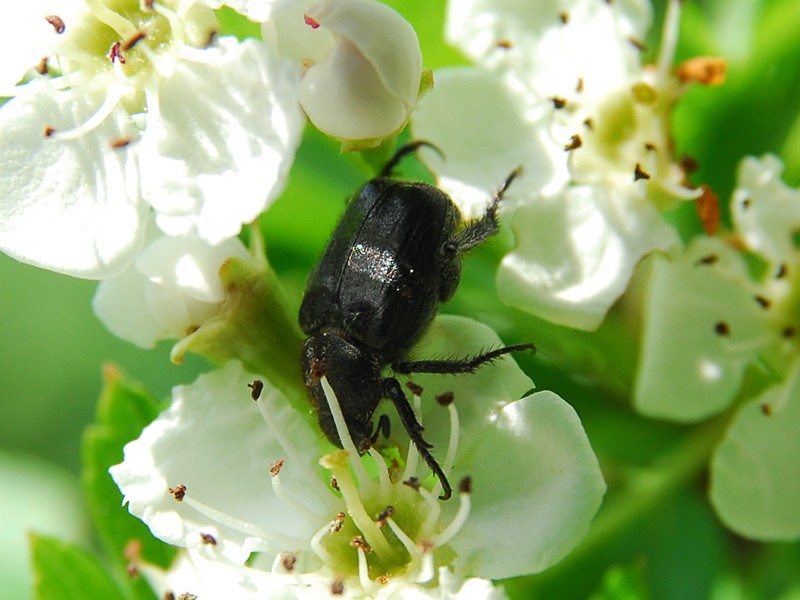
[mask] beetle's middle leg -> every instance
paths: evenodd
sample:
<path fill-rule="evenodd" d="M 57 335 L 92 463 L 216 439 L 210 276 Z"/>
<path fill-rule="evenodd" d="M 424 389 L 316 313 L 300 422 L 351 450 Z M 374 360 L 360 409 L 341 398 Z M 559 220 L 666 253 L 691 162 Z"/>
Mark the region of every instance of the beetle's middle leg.
<path fill-rule="evenodd" d="M 431 360 L 398 362 L 393 364 L 392 368 L 395 373 L 405 374 L 416 373 L 450 374 L 469 373 L 474 373 L 478 368 L 512 352 L 525 351 L 535 351 L 535 344 L 527 343 L 508 346 L 485 352 L 469 357 L 450 359 Z"/>

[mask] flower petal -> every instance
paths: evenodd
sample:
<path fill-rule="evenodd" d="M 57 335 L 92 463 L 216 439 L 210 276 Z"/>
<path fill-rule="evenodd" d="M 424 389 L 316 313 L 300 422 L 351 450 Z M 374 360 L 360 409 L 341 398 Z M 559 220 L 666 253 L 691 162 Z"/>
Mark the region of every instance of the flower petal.
<path fill-rule="evenodd" d="M 304 120 L 297 104 L 299 68 L 272 54 L 262 44 L 251 39 L 239 43 L 232 38 L 221 38 L 217 47 L 203 50 L 207 62 L 179 61 L 174 76 L 162 81 L 157 97 L 149 102 L 148 125 L 142 140 L 140 156 L 145 196 L 156 209 L 158 226 L 169 235 L 180 235 L 192 230 L 212 245 L 238 234 L 242 224 L 254 220 L 283 190 L 299 139 Z"/>
<path fill-rule="evenodd" d="M 0 108 L 0 221 L 0 249 L 20 261 L 68 275 L 93 279 L 107 278 L 121 272 L 133 259 L 143 239 L 146 207 L 139 199 L 135 167 L 127 148 L 113 148 L 114 140 L 123 139 L 130 123 L 125 112 L 118 108 L 99 126 L 75 139 L 59 138 L 57 133 L 83 125 L 102 103 L 103 98 L 53 91 L 43 82 L 33 82 L 25 91 Z M 57 135 L 47 136 L 50 127 Z"/>
<path fill-rule="evenodd" d="M 800 190 L 789 188 L 781 179 L 783 164 L 775 155 L 767 155 L 762 158 L 747 157 L 741 161 L 739 168 L 738 185 L 731 204 L 731 210 L 735 223 L 750 248 L 777 264 L 798 260 L 798 250 L 796 236 L 800 227 Z"/>
<path fill-rule="evenodd" d="M 172 406 L 143 431 L 139 439 L 126 445 L 124 461 L 109 470 L 123 493 L 131 513 L 144 521 L 155 536 L 168 543 L 222 555 L 240 564 L 256 549 L 275 553 L 288 549 L 305 549 L 314 532 L 312 523 L 295 513 L 296 506 L 287 506 L 276 496 L 270 483 L 269 463 L 283 456 L 280 444 L 270 435 L 256 405 L 250 398 L 246 385 L 254 379 L 236 362 L 230 362 L 224 368 L 202 376 L 193 384 L 174 388 Z M 324 515 L 325 503 L 304 480 L 304 469 L 315 464 L 319 450 L 317 436 L 276 390 L 266 384 L 259 402 L 268 402 L 268 413 L 277 427 L 286 433 L 304 457 L 304 465 L 287 465 L 280 474 L 286 488 L 304 490 L 303 496 L 295 499 L 297 504 Z M 167 489 L 186 485 L 186 498 L 178 503 Z M 217 545 L 203 544 L 202 533 L 213 534 Z M 201 503 L 208 509 L 197 509 L 194 501 Z"/>
<path fill-rule="evenodd" d="M 797 541 L 800 537 L 800 477 L 800 409 L 800 360 L 795 365 L 795 376 L 768 390 L 739 410 L 722 442 L 717 449 L 711 462 L 711 483 L 710 498 L 718 514 L 728 527 L 748 538 L 764 541 Z"/>
<path fill-rule="evenodd" d="M 499 186 L 517 166 L 523 166 L 523 176 L 509 190 L 505 204 L 513 205 L 515 198 L 552 194 L 566 184 L 568 175 L 562 149 L 558 149 L 560 156 L 555 155 L 541 113 L 526 110 L 524 98 L 493 73 L 472 68 L 454 68 L 437 71 L 435 90 L 421 100 L 414 113 L 413 121 L 414 137 L 431 142 L 441 151 L 442 156 L 423 149 L 424 160 L 439 177 L 439 186 L 450 194 L 465 218 L 475 218 L 481 215 Z"/>
<path fill-rule="evenodd" d="M 599 325 L 610 307 L 625 290 L 635 267 L 644 256 L 657 249 L 667 249 L 678 242 L 677 235 L 670 225 L 663 221 L 654 206 L 631 197 L 624 191 L 600 185 L 571 187 L 561 195 L 521 207 L 514 213 L 511 224 L 515 234 L 517 248 L 503 259 L 497 277 L 499 295 L 505 303 L 557 323 L 590 331 Z"/>
<path fill-rule="evenodd" d="M 444 448 L 449 429 L 445 411 L 430 400 L 429 396 L 452 390 L 460 418 L 459 447 L 453 477 L 471 476 L 472 481 L 472 509 L 467 523 L 449 544 L 459 555 L 455 562 L 456 574 L 467 574 L 496 579 L 543 570 L 564 557 L 583 538 L 606 490 L 599 466 L 579 419 L 572 408 L 552 392 L 540 392 L 518 400 L 533 385 L 511 358 L 505 358 L 470 375 L 460 375 L 444 380 L 435 376 L 414 376 L 414 381 L 424 388 L 424 427 L 437 452 Z M 415 351 L 419 357 L 454 356 L 474 356 L 478 350 L 499 347 L 499 340 L 492 330 L 470 319 L 440 316 Z"/>
<path fill-rule="evenodd" d="M 763 330 L 764 311 L 747 288 L 744 266 L 736 252 L 718 239 L 698 238 L 686 251 L 680 262 L 670 262 L 659 257 L 654 261 L 645 308 L 645 319 L 639 364 L 634 393 L 634 405 L 638 411 L 648 416 L 687 422 L 702 420 L 723 410 L 732 402 L 740 386 L 745 366 L 753 359 L 757 346 L 753 344 Z"/>

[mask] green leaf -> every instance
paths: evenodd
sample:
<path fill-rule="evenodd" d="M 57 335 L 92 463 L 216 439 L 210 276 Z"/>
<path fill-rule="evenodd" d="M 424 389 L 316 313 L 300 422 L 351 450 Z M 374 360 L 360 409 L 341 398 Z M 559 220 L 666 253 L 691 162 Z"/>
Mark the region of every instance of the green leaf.
<path fill-rule="evenodd" d="M 35 574 L 34 593 L 35 600 L 77 600 L 109 598 L 122 598 L 127 597 L 106 570 L 95 557 L 78 547 L 56 539 L 31 535 L 32 562 Z"/>
<path fill-rule="evenodd" d="M 122 568 L 128 564 L 123 552 L 131 540 L 138 540 L 141 544 L 141 558 L 151 563 L 164 567 L 170 564 L 177 550 L 155 539 L 143 523 L 129 514 L 122 504 L 122 495 L 108 473 L 109 467 L 122 461 L 124 444 L 138 437 L 143 428 L 156 418 L 160 411 L 160 407 L 153 397 L 138 385 L 127 380 L 116 366 L 107 366 L 104 370 L 104 387 L 99 402 L 95 424 L 87 428 L 83 437 L 82 456 L 83 467 L 82 482 L 91 517 L 102 542 L 116 564 Z M 140 579 L 133 584 L 137 592 L 152 597 L 146 584 Z"/>

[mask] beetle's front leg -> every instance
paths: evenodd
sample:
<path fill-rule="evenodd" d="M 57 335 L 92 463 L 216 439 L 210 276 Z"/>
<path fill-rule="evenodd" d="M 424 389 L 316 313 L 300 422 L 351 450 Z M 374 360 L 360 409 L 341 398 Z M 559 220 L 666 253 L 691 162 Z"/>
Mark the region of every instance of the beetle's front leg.
<path fill-rule="evenodd" d="M 438 463 L 429 451 L 433 446 L 421 437 L 424 429 L 417 419 L 412 407 L 397 380 L 391 377 L 384 380 L 384 393 L 394 404 L 403 425 L 420 454 L 441 483 L 443 492 L 439 499 L 448 500 L 452 494 L 452 489 L 446 476 Z"/>

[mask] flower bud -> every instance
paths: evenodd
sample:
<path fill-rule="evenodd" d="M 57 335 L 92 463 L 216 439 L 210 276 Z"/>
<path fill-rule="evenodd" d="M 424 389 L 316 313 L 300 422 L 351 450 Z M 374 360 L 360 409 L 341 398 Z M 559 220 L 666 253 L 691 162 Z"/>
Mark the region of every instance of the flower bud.
<path fill-rule="evenodd" d="M 373 0 L 325 0 L 310 5 L 306 4 L 281 11 L 264 28 L 264 38 L 277 46 L 279 52 L 294 59 L 307 67 L 300 92 L 300 103 L 312 123 L 324 133 L 339 140 L 367 142 L 358 145 L 366 147 L 377 145 L 382 139 L 399 131 L 405 125 L 417 100 L 422 73 L 422 60 L 417 35 L 409 23 L 391 8 Z"/>

